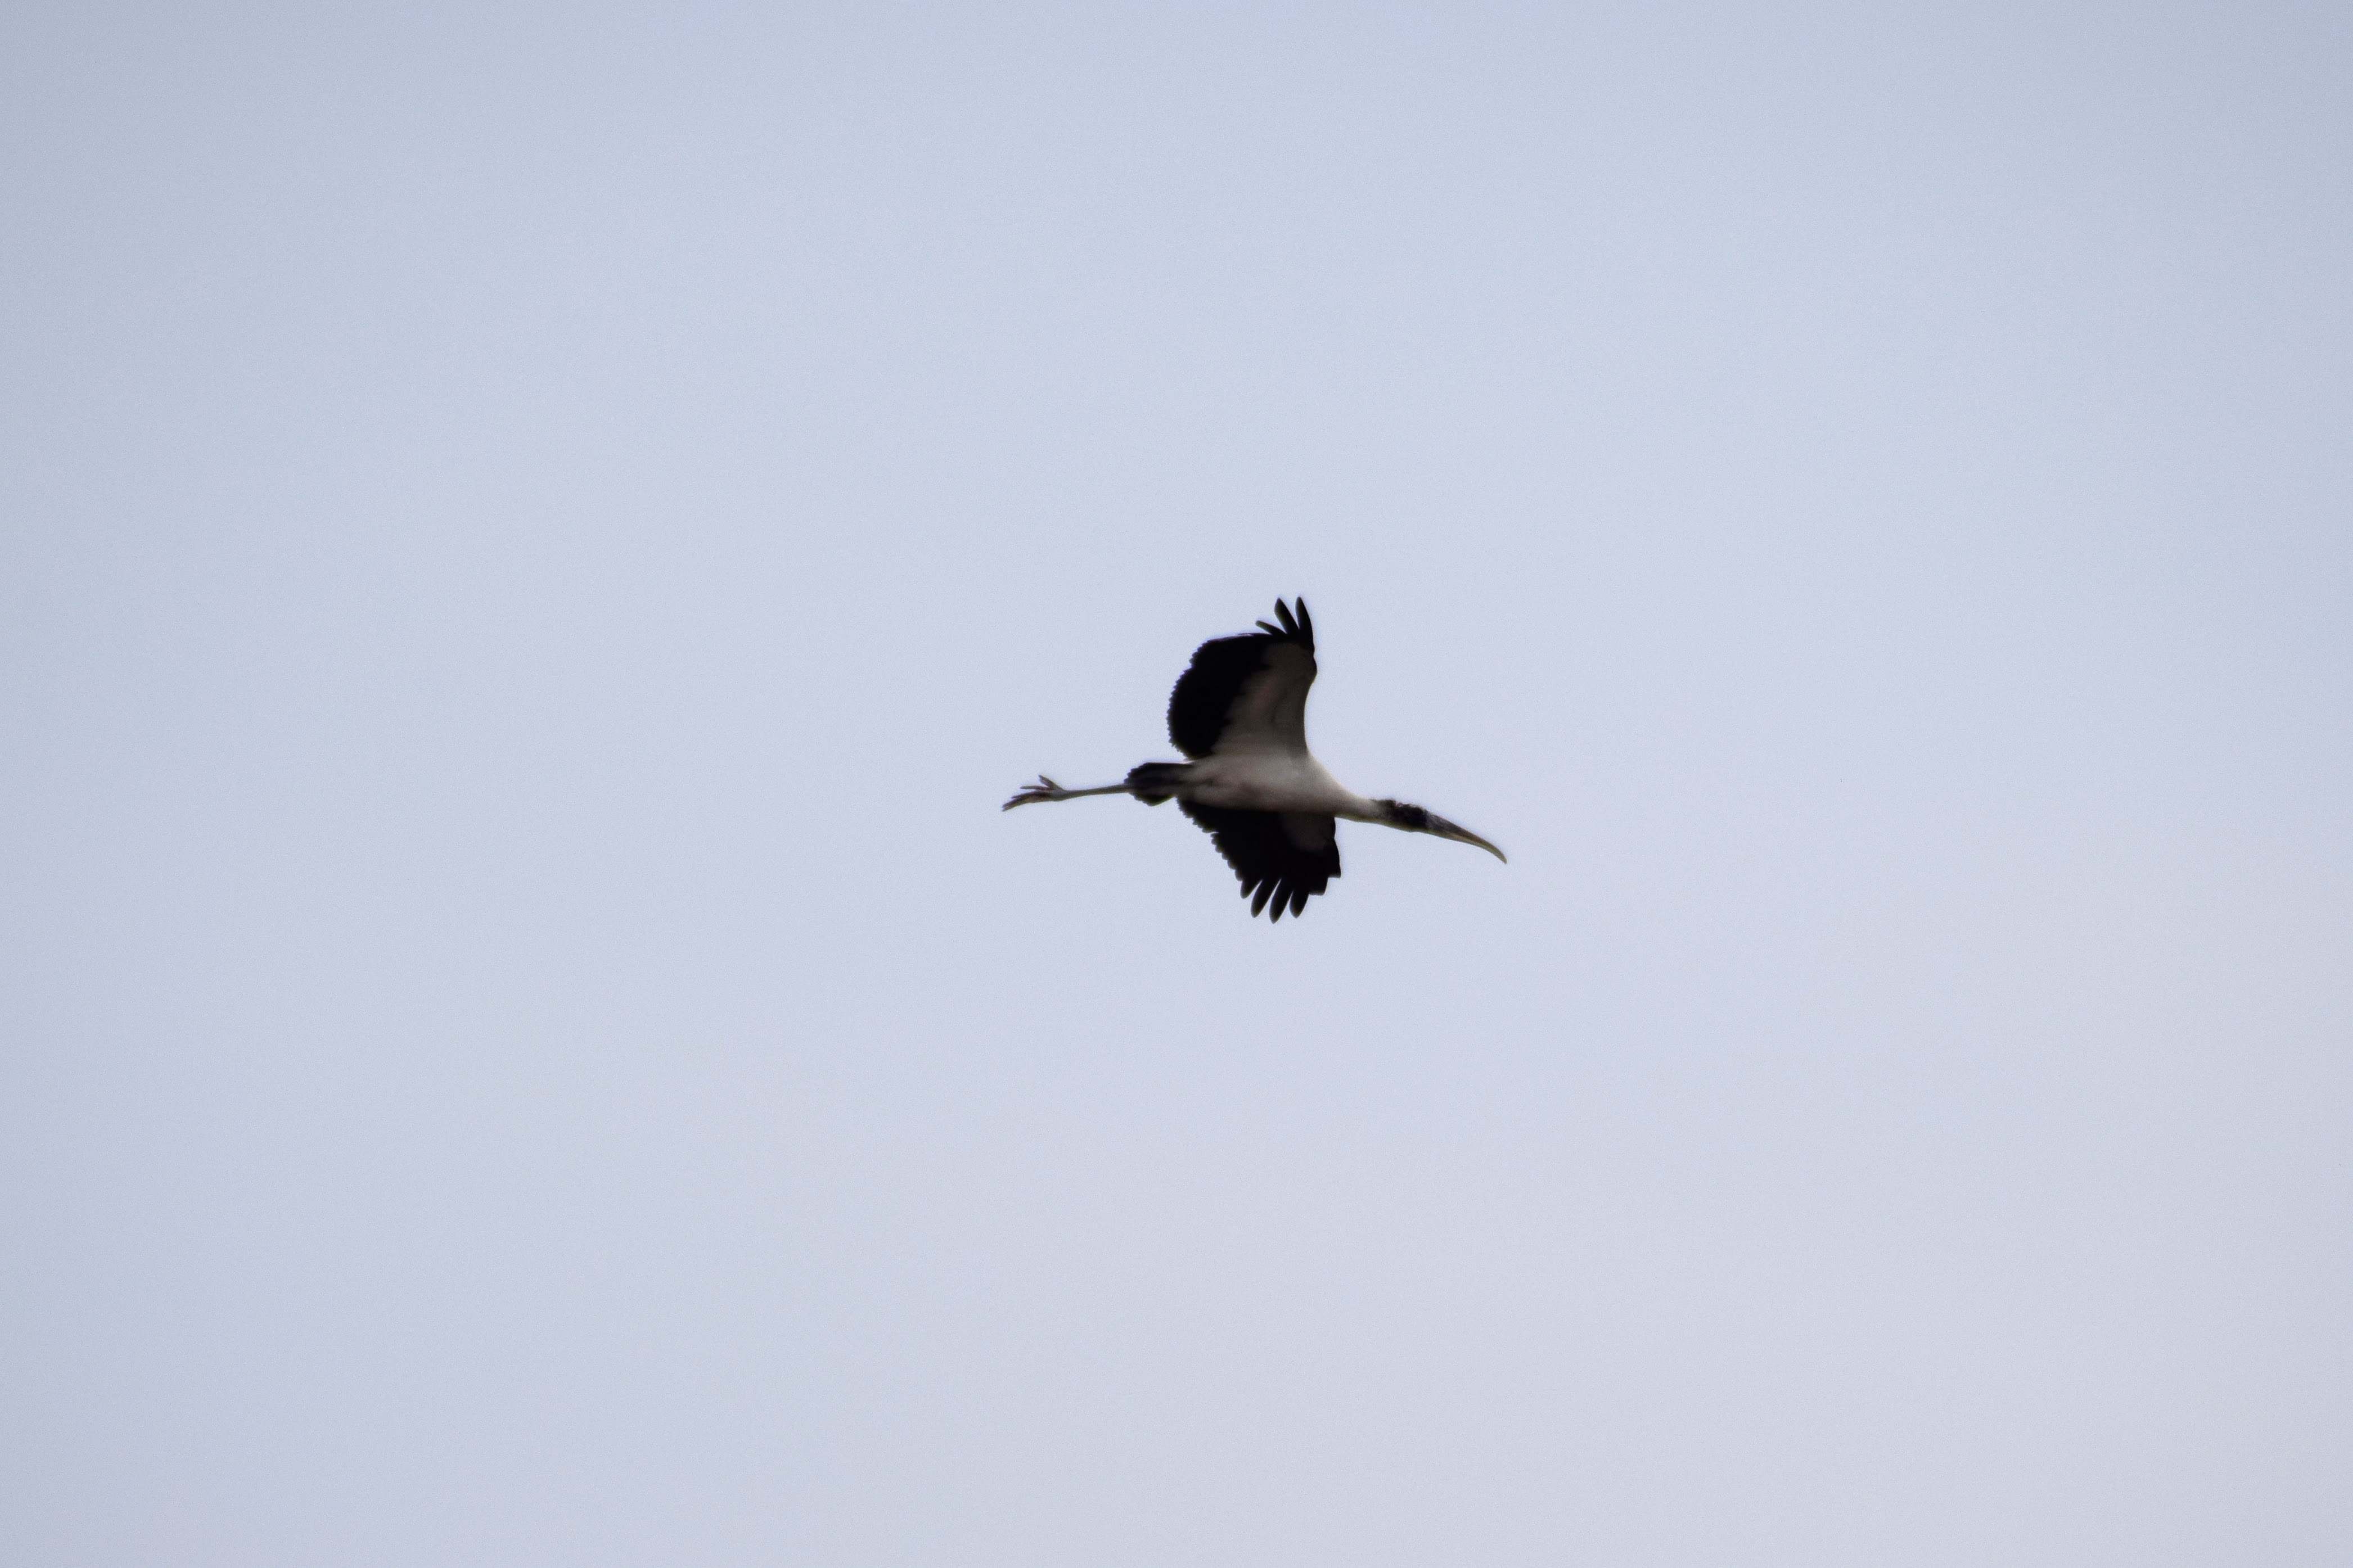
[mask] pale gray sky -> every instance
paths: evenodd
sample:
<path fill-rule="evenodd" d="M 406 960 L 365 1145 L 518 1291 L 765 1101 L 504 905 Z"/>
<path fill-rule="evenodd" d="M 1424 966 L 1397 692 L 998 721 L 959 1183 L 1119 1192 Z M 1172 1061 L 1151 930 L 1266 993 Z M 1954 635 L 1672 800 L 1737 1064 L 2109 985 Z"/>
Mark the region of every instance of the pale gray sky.
<path fill-rule="evenodd" d="M 2323 5 L 1440 7 L 164 7 L 32 5 L 0 25 L 0 978 L 6 1040 L 0 1111 L 0 1560 L 47 1564 L 1854 1565 L 2322 1564 L 2353 1548 L 2353 14 Z M 1027 776 L 1098 783 L 1168 751 L 1162 704 L 1189 649 L 1298 592 L 1314 605 L 1324 659 L 1311 732 L 1344 780 L 1445 812 L 1513 854 L 1347 827 L 1345 878 L 1297 923 L 1252 921 L 1206 840 L 1176 813 L 1110 799 L 999 816 Z"/>

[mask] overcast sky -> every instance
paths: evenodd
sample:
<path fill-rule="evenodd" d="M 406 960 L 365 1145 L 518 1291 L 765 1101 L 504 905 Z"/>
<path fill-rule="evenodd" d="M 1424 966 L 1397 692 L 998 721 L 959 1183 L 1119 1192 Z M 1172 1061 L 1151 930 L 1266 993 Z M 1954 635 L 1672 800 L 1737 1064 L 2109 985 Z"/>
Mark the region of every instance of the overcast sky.
<path fill-rule="evenodd" d="M 16 5 L 0 40 L 0 1559 L 33 1565 L 2231 1565 L 2353 1562 L 2353 11 L 2320 5 L 1811 5 L 523 7 Z M 1094 784 L 1166 755 L 1165 697 L 1191 648 L 1296 593 L 1314 607 L 1323 669 L 1310 735 L 1344 782 L 1441 811 L 1512 855 L 1344 825 L 1345 877 L 1297 922 L 1252 921 L 1207 839 L 1176 812 L 1110 798 L 999 815 L 1029 775 Z"/>

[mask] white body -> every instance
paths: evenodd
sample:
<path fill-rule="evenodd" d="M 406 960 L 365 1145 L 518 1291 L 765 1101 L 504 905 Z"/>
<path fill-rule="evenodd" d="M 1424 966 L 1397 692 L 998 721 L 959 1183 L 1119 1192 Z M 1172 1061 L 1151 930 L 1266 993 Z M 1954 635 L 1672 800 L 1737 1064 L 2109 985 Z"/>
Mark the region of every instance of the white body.
<path fill-rule="evenodd" d="M 1210 806 L 1230 809 L 1314 814 L 1367 822 L 1382 821 L 1382 809 L 1371 800 L 1346 790 L 1310 752 L 1282 747 L 1240 750 L 1221 746 L 1216 753 L 1188 765 L 1185 797 Z"/>

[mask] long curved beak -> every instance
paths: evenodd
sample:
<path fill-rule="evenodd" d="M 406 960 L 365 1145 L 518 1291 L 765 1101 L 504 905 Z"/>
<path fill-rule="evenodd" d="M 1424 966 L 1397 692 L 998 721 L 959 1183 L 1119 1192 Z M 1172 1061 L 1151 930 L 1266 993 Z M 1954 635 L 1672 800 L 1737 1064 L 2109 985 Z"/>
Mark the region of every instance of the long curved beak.
<path fill-rule="evenodd" d="M 1504 852 L 1485 839 L 1452 823 L 1432 815 L 1427 830 L 1434 835 L 1455 841 L 1473 845 L 1493 854 L 1501 861 L 1508 863 Z"/>

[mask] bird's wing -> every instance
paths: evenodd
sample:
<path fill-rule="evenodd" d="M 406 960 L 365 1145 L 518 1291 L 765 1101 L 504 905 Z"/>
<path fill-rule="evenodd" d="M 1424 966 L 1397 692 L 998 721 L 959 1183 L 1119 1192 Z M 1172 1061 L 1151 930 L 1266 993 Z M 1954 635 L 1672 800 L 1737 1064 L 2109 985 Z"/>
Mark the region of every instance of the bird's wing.
<path fill-rule="evenodd" d="M 1250 911 L 1254 916 L 1272 904 L 1270 919 L 1278 922 L 1287 910 L 1295 916 L 1303 913 L 1309 897 L 1325 892 L 1330 879 L 1342 874 L 1333 816 L 1304 813 L 1274 813 L 1211 807 L 1180 801 L 1180 810 L 1211 835 L 1215 846 L 1238 876 L 1242 896 L 1255 895 Z"/>
<path fill-rule="evenodd" d="M 1275 608 L 1280 626 L 1261 621 L 1261 632 L 1211 640 L 1200 646 L 1173 690 L 1168 711 L 1170 740 L 1187 757 L 1199 759 L 1216 752 L 1256 751 L 1305 755 L 1304 705 L 1316 672 L 1313 624 L 1303 598 L 1295 610 L 1279 600 Z"/>

